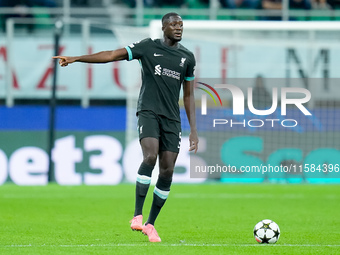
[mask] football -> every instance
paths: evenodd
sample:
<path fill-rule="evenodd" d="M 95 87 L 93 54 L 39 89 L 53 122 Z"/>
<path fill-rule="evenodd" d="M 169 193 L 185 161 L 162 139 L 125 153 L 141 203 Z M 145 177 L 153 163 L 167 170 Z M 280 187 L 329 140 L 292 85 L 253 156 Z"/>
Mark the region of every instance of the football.
<path fill-rule="evenodd" d="M 269 244 L 273 244 L 277 242 L 280 236 L 280 231 L 279 227 L 274 221 L 267 219 L 266 219 L 259 222 L 255 225 L 253 233 L 254 233 L 254 237 L 257 242 L 262 244 L 264 243 Z"/>

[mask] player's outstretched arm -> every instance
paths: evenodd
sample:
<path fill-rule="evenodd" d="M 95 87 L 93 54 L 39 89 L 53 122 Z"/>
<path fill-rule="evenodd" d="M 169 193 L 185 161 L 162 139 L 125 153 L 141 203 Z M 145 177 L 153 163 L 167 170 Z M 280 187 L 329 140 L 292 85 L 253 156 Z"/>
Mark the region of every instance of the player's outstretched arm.
<path fill-rule="evenodd" d="M 190 146 L 189 151 L 193 151 L 196 153 L 198 149 L 198 145 L 199 141 L 197 132 L 196 123 L 195 107 L 194 90 L 194 81 L 184 81 L 183 88 L 183 99 L 187 117 L 189 121 L 191 131 L 190 132 L 189 138 Z"/>
<path fill-rule="evenodd" d="M 128 59 L 128 53 L 126 49 L 124 48 L 123 48 L 111 51 L 103 51 L 96 53 L 88 55 L 76 56 L 56 56 L 52 57 L 55 59 L 59 59 L 59 64 L 63 67 L 67 66 L 67 65 L 75 62 L 90 63 L 106 63 L 116 61 L 124 60 Z"/>

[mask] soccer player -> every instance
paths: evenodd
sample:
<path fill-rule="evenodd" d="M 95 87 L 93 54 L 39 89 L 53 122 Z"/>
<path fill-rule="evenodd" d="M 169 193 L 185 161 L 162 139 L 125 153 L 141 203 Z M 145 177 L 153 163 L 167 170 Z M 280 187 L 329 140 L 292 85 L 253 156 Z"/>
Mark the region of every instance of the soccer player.
<path fill-rule="evenodd" d="M 141 231 L 148 236 L 150 242 L 160 242 L 161 240 L 154 226 L 155 221 L 169 194 L 175 164 L 179 151 L 181 139 L 181 127 L 179 106 L 178 102 L 182 83 L 184 104 L 191 131 L 189 137 L 190 146 L 189 151 L 197 152 L 198 146 L 198 137 L 196 127 L 194 93 L 193 95 L 195 59 L 193 53 L 180 44 L 183 31 L 183 20 L 177 13 L 168 13 L 162 17 L 163 38 L 154 40 L 148 38 L 123 48 L 111 51 L 104 51 L 93 54 L 74 57 L 55 56 L 62 67 L 74 62 L 95 63 L 105 63 L 114 61 L 138 59 L 142 67 L 142 86 L 140 92 L 137 109 L 138 127 L 139 137 L 143 155 L 143 160 L 138 171 L 136 185 L 136 196 L 134 217 L 131 221 L 131 229 Z M 157 157 L 159 157 L 159 176 L 153 194 L 153 200 L 149 216 L 145 224 L 143 225 L 142 208 L 150 185 L 152 172 L 156 163 Z"/>

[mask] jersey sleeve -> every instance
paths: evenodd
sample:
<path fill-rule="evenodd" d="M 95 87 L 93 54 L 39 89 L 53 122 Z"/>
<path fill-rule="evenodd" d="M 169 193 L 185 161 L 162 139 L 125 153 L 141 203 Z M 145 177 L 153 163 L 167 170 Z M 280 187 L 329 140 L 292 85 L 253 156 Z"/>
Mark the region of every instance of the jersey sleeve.
<path fill-rule="evenodd" d="M 188 63 L 185 75 L 184 80 L 189 81 L 190 81 L 194 80 L 195 76 L 194 75 L 195 67 L 196 63 L 194 55 L 192 54 L 191 58 L 190 56 L 190 61 Z"/>
<path fill-rule="evenodd" d="M 128 61 L 130 61 L 134 59 L 140 59 L 143 55 L 143 54 L 146 50 L 151 39 L 149 38 L 148 38 L 141 41 L 138 41 L 127 46 L 124 48 L 127 50 L 128 54 Z"/>

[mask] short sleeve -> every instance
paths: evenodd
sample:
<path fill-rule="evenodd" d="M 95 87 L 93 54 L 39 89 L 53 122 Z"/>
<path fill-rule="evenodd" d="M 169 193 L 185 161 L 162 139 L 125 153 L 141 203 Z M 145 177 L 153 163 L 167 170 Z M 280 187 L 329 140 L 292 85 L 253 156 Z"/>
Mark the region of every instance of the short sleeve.
<path fill-rule="evenodd" d="M 128 61 L 130 61 L 134 59 L 139 59 L 141 58 L 148 47 L 148 45 L 151 40 L 152 39 L 148 38 L 141 41 L 138 41 L 127 46 L 124 48 L 127 50 L 128 54 Z"/>
<path fill-rule="evenodd" d="M 194 75 L 195 67 L 196 63 L 194 55 L 192 53 L 192 55 L 189 62 L 188 61 L 187 69 L 185 75 L 184 80 L 189 81 L 190 81 L 194 80 L 195 76 Z"/>

